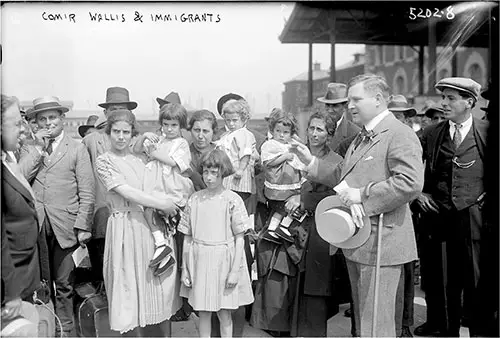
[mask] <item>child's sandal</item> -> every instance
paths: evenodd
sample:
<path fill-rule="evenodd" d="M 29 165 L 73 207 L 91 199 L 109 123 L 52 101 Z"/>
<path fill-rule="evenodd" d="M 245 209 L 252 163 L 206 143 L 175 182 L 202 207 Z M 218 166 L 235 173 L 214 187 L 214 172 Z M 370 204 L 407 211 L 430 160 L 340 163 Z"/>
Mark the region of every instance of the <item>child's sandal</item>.
<path fill-rule="evenodd" d="M 175 260 L 171 255 L 168 260 L 165 264 L 161 265 L 162 264 L 157 265 L 156 269 L 154 270 L 153 275 L 158 277 L 160 276 L 167 271 L 172 267 L 173 267 L 175 263 Z"/>
<path fill-rule="evenodd" d="M 149 267 L 154 267 L 161 263 L 162 260 L 166 257 L 172 253 L 172 248 L 171 248 L 165 244 L 163 244 L 157 247 L 156 247 L 155 251 L 158 249 L 163 247 L 163 248 L 160 254 L 156 257 L 151 260 L 150 259 Z"/>

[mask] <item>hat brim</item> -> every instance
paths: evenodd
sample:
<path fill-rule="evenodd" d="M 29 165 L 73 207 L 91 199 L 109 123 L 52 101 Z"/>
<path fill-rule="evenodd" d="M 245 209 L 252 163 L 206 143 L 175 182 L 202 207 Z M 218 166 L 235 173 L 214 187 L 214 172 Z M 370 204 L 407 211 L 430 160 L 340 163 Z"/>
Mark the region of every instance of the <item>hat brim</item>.
<path fill-rule="evenodd" d="M 111 102 L 98 104 L 98 106 L 105 109 L 111 105 L 124 104 L 128 106 L 126 107 L 130 110 L 136 109 L 138 105 L 136 102 L 128 101 L 126 102 Z"/>
<path fill-rule="evenodd" d="M 413 117 L 417 115 L 417 113 L 416 109 L 412 108 L 394 107 L 396 108 L 388 108 L 390 111 L 395 112 L 400 112 L 404 113 L 407 117 Z"/>
<path fill-rule="evenodd" d="M 36 116 L 38 113 L 47 111 L 54 110 L 58 111 L 62 114 L 63 114 L 69 111 L 69 108 L 62 106 L 60 107 L 48 107 L 35 110 L 33 110 L 27 114 L 26 113 L 26 118 L 29 119 L 30 119 Z"/>
<path fill-rule="evenodd" d="M 82 138 L 85 137 L 85 133 L 90 129 L 93 128 L 97 128 L 93 125 L 82 125 L 78 127 L 78 133 Z"/>
<path fill-rule="evenodd" d="M 156 98 L 157 103 L 161 106 L 162 105 L 170 103 L 170 102 L 160 98 Z"/>
<path fill-rule="evenodd" d="M 348 98 L 344 98 L 329 100 L 324 98 L 324 97 L 321 97 L 317 98 L 317 101 L 327 104 L 332 104 L 343 103 L 348 101 Z"/>
<path fill-rule="evenodd" d="M 218 112 L 222 117 L 222 109 L 224 104 L 230 100 L 243 100 L 245 99 L 241 96 L 237 94 L 233 93 L 229 93 L 224 95 L 218 100 L 217 104 L 217 108 Z"/>
<path fill-rule="evenodd" d="M 478 100 L 478 95 L 475 93 L 469 90 L 465 89 L 461 87 L 456 86 L 449 84 L 439 84 L 441 85 L 436 85 L 435 88 L 442 92 L 444 88 L 450 88 L 458 91 L 461 92 L 470 94 L 477 102 Z"/>
<path fill-rule="evenodd" d="M 363 217 L 364 226 L 355 234 L 350 238 L 345 241 L 339 243 L 335 243 L 332 241 L 333 229 L 334 224 L 323 224 L 325 223 L 316 221 L 316 227 L 319 235 L 322 238 L 333 246 L 342 249 L 352 249 L 360 247 L 369 239 L 371 232 L 371 223 L 368 215 Z M 328 210 L 341 206 L 345 206 L 340 200 L 338 194 L 333 196 L 329 196 L 320 201 L 317 206 L 315 213 L 315 221 L 319 215 Z"/>
<path fill-rule="evenodd" d="M 480 109 L 486 112 L 490 112 L 489 111 L 488 107 L 481 107 Z"/>

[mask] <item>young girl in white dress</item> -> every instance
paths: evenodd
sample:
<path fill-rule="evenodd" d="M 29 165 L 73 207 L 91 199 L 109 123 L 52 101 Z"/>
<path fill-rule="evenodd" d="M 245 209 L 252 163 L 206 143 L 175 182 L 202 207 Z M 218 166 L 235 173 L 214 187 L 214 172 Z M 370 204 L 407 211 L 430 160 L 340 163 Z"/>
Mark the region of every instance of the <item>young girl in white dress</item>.
<path fill-rule="evenodd" d="M 181 296 L 187 298 L 194 310 L 199 311 L 199 337 L 209 337 L 211 332 L 211 320 L 212 312 L 216 312 L 220 322 L 221 337 L 232 337 L 233 330 L 231 312 L 241 306 L 253 303 L 254 299 L 244 251 L 244 232 L 250 228 L 249 219 L 242 199 L 234 192 L 225 188 L 223 184 L 223 178 L 227 177 L 233 173 L 232 163 L 222 150 L 216 149 L 203 156 L 201 164 L 203 179 L 208 188 L 193 194 L 189 199 L 177 230 L 184 234 Z"/>
<path fill-rule="evenodd" d="M 165 104 L 160 110 L 159 119 L 161 127 L 161 136 L 147 132 L 138 138 L 134 148 L 135 152 L 146 152 L 150 161 L 147 163 L 143 189 L 158 196 L 166 195 L 173 200 L 177 207 L 181 209 L 185 207 L 188 198 L 194 191 L 194 187 L 189 175 L 191 156 L 188 142 L 181 135 L 181 128 L 187 128 L 187 112 L 182 105 L 174 103 Z M 175 233 L 177 225 L 180 220 L 180 213 L 173 217 L 166 217 L 157 210 L 150 208 L 145 208 L 144 214 L 155 240 L 155 252 L 149 265 L 153 270 L 155 275 L 161 275 L 174 265 L 175 261 L 172 248 L 168 244 L 169 240 Z"/>

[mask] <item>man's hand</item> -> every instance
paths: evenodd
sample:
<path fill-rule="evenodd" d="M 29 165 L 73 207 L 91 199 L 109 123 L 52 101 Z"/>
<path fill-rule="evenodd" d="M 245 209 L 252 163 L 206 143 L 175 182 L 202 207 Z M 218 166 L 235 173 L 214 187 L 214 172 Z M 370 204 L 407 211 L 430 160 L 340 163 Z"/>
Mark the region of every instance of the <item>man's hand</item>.
<path fill-rule="evenodd" d="M 339 193 L 340 200 L 347 206 L 351 206 L 353 204 L 361 204 L 361 190 L 357 188 L 353 188 L 349 187 L 342 190 Z"/>
<path fill-rule="evenodd" d="M 16 317 L 20 314 L 22 304 L 22 300 L 20 298 L 16 298 L 7 302 L 6 302 L 1 312 L 1 316 L 2 320 L 7 320 L 12 319 Z"/>
<path fill-rule="evenodd" d="M 48 145 L 48 141 L 51 135 L 49 130 L 45 129 L 39 129 L 34 135 L 35 140 L 35 144 L 40 146 L 44 148 Z"/>
<path fill-rule="evenodd" d="M 300 195 L 294 195 L 290 197 L 289 197 L 285 204 L 285 209 L 288 214 L 291 215 L 300 207 Z"/>
<path fill-rule="evenodd" d="M 313 159 L 313 157 L 310 151 L 307 147 L 307 146 L 298 142 L 295 142 L 291 144 L 290 148 L 290 152 L 297 155 L 301 162 L 303 162 L 306 166 L 310 164 L 310 163 Z"/>
<path fill-rule="evenodd" d="M 434 212 L 438 213 L 439 212 L 439 208 L 437 204 L 435 203 L 430 195 L 426 193 L 422 193 L 417 197 L 417 201 L 421 208 L 424 212 Z"/>
<path fill-rule="evenodd" d="M 79 229 L 77 229 L 77 238 L 79 243 L 82 248 L 85 248 L 87 243 L 89 242 L 92 236 L 92 234 L 91 232 Z"/>
<path fill-rule="evenodd" d="M 184 285 L 189 288 L 193 287 L 192 286 L 192 282 L 191 279 L 190 274 L 187 268 L 183 268 L 182 271 L 181 276 L 181 280 Z"/>
<path fill-rule="evenodd" d="M 364 225 L 363 219 L 365 215 L 365 212 L 363 207 L 362 204 L 352 204 L 351 206 L 350 204 L 351 215 L 355 224 L 358 228 L 362 228 Z"/>

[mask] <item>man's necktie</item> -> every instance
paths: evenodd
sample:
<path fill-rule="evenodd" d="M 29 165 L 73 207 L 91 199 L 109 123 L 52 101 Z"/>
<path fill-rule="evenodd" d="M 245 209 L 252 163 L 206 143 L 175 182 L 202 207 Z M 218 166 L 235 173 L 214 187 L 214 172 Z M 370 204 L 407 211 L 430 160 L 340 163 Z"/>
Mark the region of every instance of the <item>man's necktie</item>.
<path fill-rule="evenodd" d="M 363 126 L 361 130 L 355 140 L 354 146 L 354 150 L 356 150 L 361 143 L 369 136 L 370 132 L 368 132 L 366 128 Z"/>
<path fill-rule="evenodd" d="M 55 139 L 51 138 L 50 140 L 49 138 L 49 142 L 47 146 L 46 151 L 50 156 L 53 151 L 53 143 Z"/>
<path fill-rule="evenodd" d="M 462 142 L 462 136 L 460 132 L 460 128 L 462 127 L 462 124 L 455 124 L 455 131 L 453 136 L 453 140 L 452 140 L 456 151 Z"/>

